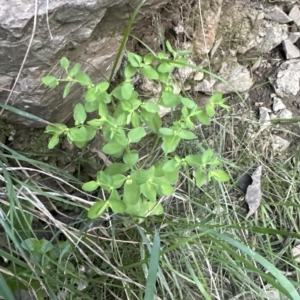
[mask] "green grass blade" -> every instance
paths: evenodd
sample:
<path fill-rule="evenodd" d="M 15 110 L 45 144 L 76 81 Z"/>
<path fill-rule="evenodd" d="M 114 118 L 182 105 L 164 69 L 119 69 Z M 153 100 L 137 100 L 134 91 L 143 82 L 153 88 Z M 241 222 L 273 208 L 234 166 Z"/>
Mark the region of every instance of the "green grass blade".
<path fill-rule="evenodd" d="M 0 102 L 0 107 L 2 107 L 2 108 L 18 115 L 25 118 L 40 122 L 46 124 L 51 124 L 51 123 L 43 119 L 32 114 L 16 108 L 8 105 L 2 104 Z"/>
<path fill-rule="evenodd" d="M 153 300 L 154 298 L 155 289 L 156 285 L 157 272 L 159 263 L 160 243 L 160 238 L 158 233 L 155 229 L 153 245 L 151 251 L 151 255 L 149 265 L 149 270 L 146 285 L 144 300 Z"/>
<path fill-rule="evenodd" d="M 2 274 L 0 272 L 0 294 L 4 299 L 15 300 L 15 298 L 12 293 L 4 278 Z"/>
<path fill-rule="evenodd" d="M 220 240 L 224 241 L 233 246 L 241 250 L 245 254 L 249 256 L 252 259 L 256 261 L 266 268 L 277 280 L 279 284 L 271 279 L 270 277 L 263 273 L 257 270 L 261 277 L 263 277 L 267 280 L 276 288 L 290 299 L 296 300 L 300 299 L 299 295 L 293 284 L 285 277 L 279 269 L 278 269 L 271 263 L 259 254 L 251 250 L 249 247 L 226 235 L 215 232 L 210 232 L 209 235 L 216 237 L 215 242 L 221 246 L 225 250 L 231 252 L 232 255 L 239 256 L 235 251 L 225 245 L 220 243 Z M 245 264 L 252 269 L 254 268 L 245 258 L 243 262 Z M 242 256 L 237 259 L 242 259 Z"/>
<path fill-rule="evenodd" d="M 111 81 L 114 75 L 115 71 L 117 67 L 126 43 L 131 30 L 132 25 L 139 11 L 142 6 L 146 1 L 147 0 L 141 0 L 139 4 L 132 15 L 126 27 L 122 41 L 118 51 L 116 57 L 109 79 L 109 81 Z"/>

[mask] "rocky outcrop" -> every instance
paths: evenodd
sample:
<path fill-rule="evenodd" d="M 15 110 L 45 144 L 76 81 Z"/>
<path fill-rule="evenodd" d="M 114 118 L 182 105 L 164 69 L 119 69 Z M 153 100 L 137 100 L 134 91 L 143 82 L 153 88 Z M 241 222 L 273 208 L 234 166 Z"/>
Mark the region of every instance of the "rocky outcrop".
<path fill-rule="evenodd" d="M 84 0 L 70 1 L 66 0 L 46 1 L 37 1 L 39 7 L 35 8 L 35 1 L 25 0 L 2 0 L 0 14 L 0 65 L 1 69 L 0 78 L 0 103 L 5 103 L 9 95 L 9 91 L 14 84 L 28 48 L 31 46 L 22 70 L 8 104 L 52 122 L 62 122 L 69 118 L 73 106 L 81 97 L 83 90 L 78 86 L 74 86 L 66 99 L 62 98 L 63 84 L 54 90 L 50 90 L 41 84 L 41 78 L 49 73 L 61 76 L 57 63 L 62 56 L 66 56 L 72 61 L 81 63 L 82 69 L 88 73 L 93 80 L 102 80 L 108 78 L 110 73 L 122 38 L 121 34 L 139 1 L 105 0 Z M 5 111 L 1 117 L 15 123 L 20 123 L 26 126 L 38 127 L 45 125 L 36 121 L 22 118 Z M 149 0 L 143 7 L 139 17 L 154 11 L 168 0 Z M 37 14 L 35 19 L 35 9 Z"/>

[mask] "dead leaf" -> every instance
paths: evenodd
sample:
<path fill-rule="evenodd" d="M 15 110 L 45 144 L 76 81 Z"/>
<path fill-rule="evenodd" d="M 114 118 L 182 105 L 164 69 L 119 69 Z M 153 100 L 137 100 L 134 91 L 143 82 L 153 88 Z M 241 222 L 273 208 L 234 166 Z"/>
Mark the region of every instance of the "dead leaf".
<path fill-rule="evenodd" d="M 261 202 L 261 178 L 262 168 L 260 165 L 254 172 L 251 177 L 252 179 L 252 184 L 248 186 L 247 191 L 245 197 L 245 199 L 249 207 L 249 211 L 246 217 L 247 220 L 251 215 L 255 213 L 259 206 Z"/>
<path fill-rule="evenodd" d="M 104 153 L 99 150 L 95 148 L 91 148 L 90 151 L 97 154 L 99 158 L 103 160 L 103 161 L 107 167 L 113 163 L 107 158 L 107 157 Z"/>

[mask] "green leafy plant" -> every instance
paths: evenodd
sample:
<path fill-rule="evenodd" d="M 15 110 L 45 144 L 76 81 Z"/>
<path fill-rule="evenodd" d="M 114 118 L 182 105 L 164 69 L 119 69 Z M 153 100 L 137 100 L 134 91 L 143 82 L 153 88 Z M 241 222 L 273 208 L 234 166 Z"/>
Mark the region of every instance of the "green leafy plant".
<path fill-rule="evenodd" d="M 70 128 L 60 122 L 46 126 L 46 133 L 52 135 L 48 146 L 51 150 L 58 144 L 61 136 L 65 136 L 70 144 L 74 143 L 77 147 L 82 148 L 95 137 L 96 132 L 100 130 L 106 142 L 102 149 L 103 154 L 109 155 L 115 159 L 114 163 L 105 169 L 98 172 L 95 180 L 87 182 L 82 187 L 84 191 L 92 192 L 99 188 L 103 189 L 108 195 L 107 199 L 98 201 L 89 209 L 88 216 L 92 219 L 100 216 L 109 208 L 115 213 L 126 214 L 143 218 L 152 215 L 162 214 L 163 210 L 162 204 L 157 201 L 159 197 L 171 195 L 174 191 L 174 187 L 182 170 L 192 169 L 196 185 L 200 188 L 205 183 L 213 179 L 221 182 L 229 180 L 229 175 L 218 167 L 221 163 L 210 148 L 201 154 L 180 157 L 176 154 L 176 150 L 182 140 L 193 140 L 197 138 L 194 132 L 196 121 L 208 126 L 215 113 L 215 107 L 229 108 L 225 103 L 226 99 L 219 93 L 213 94 L 209 102 L 204 108 L 200 108 L 193 100 L 184 96 L 174 93 L 175 80 L 172 75 L 174 68 L 183 68 L 188 62 L 186 55 L 188 51 L 175 51 L 167 41 L 166 45 L 170 55 L 163 53 L 154 54 L 150 53 L 144 56 L 129 52 L 127 56 L 128 62 L 124 70 L 125 80 L 111 91 L 109 82 L 93 83 L 89 76 L 80 70 L 80 64 L 75 64 L 71 69 L 69 60 L 64 57 L 60 60 L 61 67 L 65 70 L 67 75 L 65 79 L 59 79 L 53 76 L 47 76 L 43 78 L 43 83 L 52 89 L 61 84 L 66 83 L 62 97 L 67 97 L 73 84 L 77 83 L 86 88 L 84 104 L 79 103 L 75 106 L 73 114 L 75 126 Z M 161 86 L 161 92 L 156 102 L 145 99 L 135 89 L 132 83 L 132 77 L 138 73 L 148 79 L 158 81 Z M 155 134 L 156 138 L 152 150 L 147 159 L 141 159 L 135 145 L 145 140 L 149 134 Z M 159 112 L 161 107 L 181 110 L 181 115 L 168 127 L 164 127 Z M 148 164 L 160 142 L 164 156 L 150 165 Z M 98 111 L 98 118 L 87 120 L 87 114 Z"/>

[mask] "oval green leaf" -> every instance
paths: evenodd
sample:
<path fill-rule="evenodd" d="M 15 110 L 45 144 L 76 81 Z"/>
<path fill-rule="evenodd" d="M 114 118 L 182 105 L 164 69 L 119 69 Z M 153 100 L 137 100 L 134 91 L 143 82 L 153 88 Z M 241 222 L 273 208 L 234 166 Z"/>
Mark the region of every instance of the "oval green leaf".
<path fill-rule="evenodd" d="M 88 218 L 93 219 L 94 219 L 102 215 L 109 206 L 109 202 L 107 201 L 99 201 L 92 205 L 91 207 L 88 211 Z"/>

